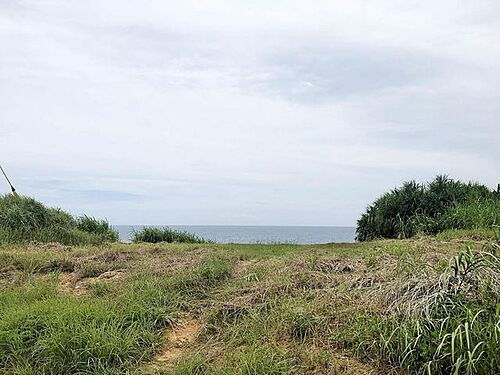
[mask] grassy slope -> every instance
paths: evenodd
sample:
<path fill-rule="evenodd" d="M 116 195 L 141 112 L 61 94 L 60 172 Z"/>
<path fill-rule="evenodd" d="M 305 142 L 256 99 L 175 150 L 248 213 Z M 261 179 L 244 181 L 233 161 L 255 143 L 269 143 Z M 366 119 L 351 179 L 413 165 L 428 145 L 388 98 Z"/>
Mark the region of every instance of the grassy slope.
<path fill-rule="evenodd" d="M 375 320 L 383 318 L 388 310 L 387 295 L 405 280 L 415 276 L 425 280 L 434 278 L 445 269 L 449 259 L 463 249 L 465 242 L 422 238 L 413 240 L 392 240 L 361 243 L 301 246 L 297 245 L 135 244 L 114 244 L 97 247 L 68 247 L 52 244 L 34 246 L 18 245 L 0 246 L 0 373 L 11 374 L 66 373 L 121 374 L 274 374 L 396 374 L 405 372 L 366 351 L 359 352 L 358 345 Z M 484 246 L 479 242 L 467 242 L 475 250 Z"/>
<path fill-rule="evenodd" d="M 106 220 L 102 220 L 86 215 L 75 217 L 60 209 L 47 207 L 33 198 L 9 194 L 0 195 L 0 244 L 40 242 L 44 243 L 55 242 L 71 245 L 101 244 L 107 242 L 118 242 L 118 232 L 112 228 Z"/>

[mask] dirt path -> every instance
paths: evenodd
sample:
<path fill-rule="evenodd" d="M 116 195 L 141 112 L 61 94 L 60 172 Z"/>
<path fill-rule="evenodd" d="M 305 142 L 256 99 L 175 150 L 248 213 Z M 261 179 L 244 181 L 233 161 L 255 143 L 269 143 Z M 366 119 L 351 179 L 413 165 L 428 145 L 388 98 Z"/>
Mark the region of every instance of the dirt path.
<path fill-rule="evenodd" d="M 166 337 L 166 343 L 164 348 L 156 357 L 154 362 L 158 366 L 169 366 L 173 365 L 175 361 L 182 357 L 189 349 L 196 339 L 200 328 L 200 324 L 197 320 L 191 319 L 185 319 L 178 322 L 173 329 L 167 332 Z"/>

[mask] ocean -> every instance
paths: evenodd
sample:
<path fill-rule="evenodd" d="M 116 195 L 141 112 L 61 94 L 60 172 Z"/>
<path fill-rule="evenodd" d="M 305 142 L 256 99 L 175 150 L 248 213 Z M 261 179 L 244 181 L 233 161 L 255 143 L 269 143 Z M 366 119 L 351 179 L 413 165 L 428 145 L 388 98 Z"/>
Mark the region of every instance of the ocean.
<path fill-rule="evenodd" d="M 355 242 L 355 227 L 325 226 L 244 226 L 232 225 L 228 226 L 224 225 L 167 225 L 173 229 L 187 231 L 198 235 L 204 238 L 220 243 L 284 243 L 307 244 L 336 243 L 346 243 Z M 115 225 L 114 227 L 119 233 L 120 240 L 126 242 L 130 241 L 133 232 L 142 229 L 143 225 Z M 156 225 L 152 227 L 162 227 L 162 225 Z"/>

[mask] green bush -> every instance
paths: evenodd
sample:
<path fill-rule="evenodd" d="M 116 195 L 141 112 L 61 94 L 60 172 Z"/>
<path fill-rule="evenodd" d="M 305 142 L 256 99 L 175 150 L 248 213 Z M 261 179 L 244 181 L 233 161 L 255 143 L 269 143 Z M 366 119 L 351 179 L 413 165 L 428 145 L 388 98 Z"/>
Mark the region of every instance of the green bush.
<path fill-rule="evenodd" d="M 93 233 L 103 237 L 107 240 L 111 242 L 116 242 L 118 239 L 118 232 L 112 228 L 106 220 L 100 220 L 90 216 L 84 215 L 79 217 L 76 221 L 77 229 L 89 233 Z"/>
<path fill-rule="evenodd" d="M 76 224 L 76 221 L 74 217 L 68 213 L 58 208 L 46 208 L 49 214 L 49 218 L 48 225 L 51 226 L 55 226 L 67 228 L 74 228 Z"/>
<path fill-rule="evenodd" d="M 174 243 L 172 242 L 181 243 L 210 243 L 212 242 L 194 234 L 185 231 L 181 231 L 175 230 L 167 227 L 161 228 L 149 227 L 145 227 L 141 230 L 136 232 L 135 231 L 132 237 L 132 242 L 142 242 L 157 243 L 161 242 Z"/>
<path fill-rule="evenodd" d="M 108 241 L 118 241 L 118 233 L 112 229 L 107 221 L 97 219 L 87 216 L 83 216 L 76 219 L 69 214 L 59 209 L 46 207 L 41 203 L 32 198 L 9 194 L 0 196 L 0 243 L 14 243 L 35 241 L 40 242 L 58 242 L 69 245 L 98 244 Z"/>
<path fill-rule="evenodd" d="M 444 176 L 437 176 L 433 181 L 427 184 L 420 184 L 414 181 L 404 183 L 402 187 L 393 190 L 383 195 L 370 205 L 358 221 L 357 226 L 357 240 L 364 241 L 379 238 L 406 238 L 411 237 L 420 232 L 431 234 L 435 234 L 448 229 L 459 229 L 486 228 L 499 223 L 499 214 L 500 196 L 499 192 L 490 190 L 485 186 L 475 183 L 463 183 Z"/>
<path fill-rule="evenodd" d="M 440 228 L 445 229 L 472 229 L 491 228 L 496 225 L 500 225 L 500 199 L 490 198 L 488 199 L 476 199 L 461 203 L 454 206 L 439 218 Z"/>
<path fill-rule="evenodd" d="M 50 225 L 50 221 L 51 212 L 42 204 L 31 198 L 12 195 L 8 194 L 0 197 L 0 229 L 11 231 L 22 231 L 29 232 L 44 228 Z M 53 213 L 54 219 L 57 215 Z"/>

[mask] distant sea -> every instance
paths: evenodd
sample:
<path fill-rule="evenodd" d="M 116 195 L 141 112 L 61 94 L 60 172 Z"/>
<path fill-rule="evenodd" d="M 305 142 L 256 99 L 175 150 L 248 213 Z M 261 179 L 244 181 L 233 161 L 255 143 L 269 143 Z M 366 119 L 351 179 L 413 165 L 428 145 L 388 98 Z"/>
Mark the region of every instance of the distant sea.
<path fill-rule="evenodd" d="M 355 242 L 355 227 L 327 226 L 257 226 L 193 225 L 168 225 L 169 228 L 190 232 L 219 243 L 284 243 L 307 244 L 336 243 Z M 118 230 L 121 241 L 127 242 L 130 241 L 133 231 L 141 230 L 144 226 L 140 225 L 115 225 L 114 228 Z M 156 225 L 153 227 L 164 227 L 161 225 Z"/>

